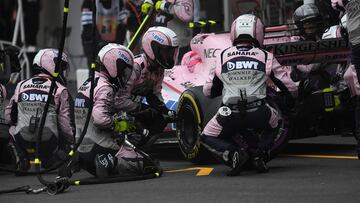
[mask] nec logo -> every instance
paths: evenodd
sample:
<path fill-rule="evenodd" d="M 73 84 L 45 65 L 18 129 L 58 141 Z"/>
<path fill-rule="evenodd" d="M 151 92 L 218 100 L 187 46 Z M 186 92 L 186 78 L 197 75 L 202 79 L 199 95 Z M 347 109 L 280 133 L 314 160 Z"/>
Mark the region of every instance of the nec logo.
<path fill-rule="evenodd" d="M 251 69 L 258 70 L 258 67 L 259 63 L 255 61 L 237 61 L 235 62 L 227 62 L 227 70 L 231 71 L 232 70 L 237 69 L 235 70 L 244 69 Z"/>
<path fill-rule="evenodd" d="M 220 50 L 221 49 L 216 48 L 218 49 L 210 48 L 209 49 L 205 49 L 204 52 L 205 59 L 206 58 L 215 58 L 216 56 L 216 52 Z"/>
<path fill-rule="evenodd" d="M 23 101 L 35 101 L 46 102 L 48 98 L 48 95 L 44 94 L 36 94 L 32 93 L 28 94 L 26 93 L 22 93 L 21 97 Z"/>

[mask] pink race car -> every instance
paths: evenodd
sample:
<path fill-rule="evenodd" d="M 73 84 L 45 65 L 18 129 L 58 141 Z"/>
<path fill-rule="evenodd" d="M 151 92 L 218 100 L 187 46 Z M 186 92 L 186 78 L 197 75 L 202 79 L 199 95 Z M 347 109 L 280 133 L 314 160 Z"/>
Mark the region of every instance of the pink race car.
<path fill-rule="evenodd" d="M 183 154 L 189 161 L 202 161 L 207 158 L 203 157 L 205 149 L 201 145 L 200 138 L 202 130 L 206 124 L 216 112 L 221 103 L 221 96 L 214 99 L 206 98 L 202 92 L 202 86 L 205 82 L 212 67 L 214 67 L 216 58 L 221 52 L 224 49 L 232 45 L 228 33 L 206 33 L 196 35 L 191 42 L 191 51 L 185 54 L 182 59 L 181 64 L 166 72 L 165 78 L 163 84 L 163 95 L 168 108 L 177 111 L 178 120 L 176 124 L 172 124 L 166 131 L 175 131 L 178 143 Z M 328 62 L 341 62 L 349 60 L 349 52 L 347 44 L 344 40 L 340 39 L 321 40 L 320 42 L 292 42 L 288 26 L 280 26 L 266 29 L 265 41 L 267 50 L 271 51 L 276 55 L 279 62 L 291 73 L 291 65 L 316 63 L 325 61 Z M 302 133 L 294 123 L 296 116 L 296 111 L 304 107 L 299 106 L 293 107 L 289 107 L 288 101 L 285 101 L 278 89 L 274 88 L 271 81 L 268 81 L 269 87 L 268 96 L 269 98 L 268 103 L 278 110 L 283 118 L 278 129 L 277 137 L 273 146 L 272 151 L 273 155 L 279 152 L 281 148 L 285 145 L 290 137 L 299 137 Z M 344 95 L 348 88 L 337 92 L 329 88 L 324 92 L 322 87 L 321 91 L 315 91 L 311 92 L 311 97 L 298 98 L 297 103 L 301 103 L 302 99 L 314 98 L 319 103 L 318 108 L 322 111 L 328 110 L 332 112 L 336 111 L 340 99 L 338 94 Z M 165 141 L 160 139 L 159 142 L 167 142 L 170 140 Z"/>

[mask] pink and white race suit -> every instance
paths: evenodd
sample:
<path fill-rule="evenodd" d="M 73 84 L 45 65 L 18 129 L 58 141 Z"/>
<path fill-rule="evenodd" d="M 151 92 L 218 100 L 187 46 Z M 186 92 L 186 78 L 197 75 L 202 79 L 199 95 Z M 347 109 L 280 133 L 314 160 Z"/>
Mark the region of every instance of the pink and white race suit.
<path fill-rule="evenodd" d="M 5 110 L 5 119 L 7 123 L 13 127 L 10 133 L 13 136 L 20 135 L 26 141 L 31 142 L 35 142 L 37 138 L 33 132 L 30 132 L 29 126 L 31 117 L 42 116 L 43 109 L 48 98 L 48 95 L 50 88 L 51 81 L 48 75 L 44 74 L 39 74 L 34 77 L 20 82 L 16 87 L 15 92 Z M 46 141 L 52 138 L 54 134 L 58 139 L 65 138 L 68 143 L 73 143 L 74 139 L 74 131 L 73 126 L 71 123 L 71 113 L 69 102 L 69 94 L 67 88 L 56 81 L 56 86 L 53 99 L 50 104 L 43 132 L 42 141 Z"/>
<path fill-rule="evenodd" d="M 95 173 L 94 159 L 97 154 L 108 154 L 108 153 L 117 158 L 117 170 L 132 168 L 142 167 L 142 162 L 137 167 L 138 160 L 141 160 L 143 157 L 128 146 L 122 145 L 120 146 L 113 137 L 114 119 L 113 117 L 114 113 L 114 100 L 115 90 L 113 85 L 109 82 L 109 78 L 105 73 L 96 72 L 94 95 L 93 104 L 93 109 L 90 122 L 84 139 L 78 149 L 80 153 L 80 161 L 84 164 L 84 168 L 94 175 Z M 88 80 L 80 87 L 75 102 L 75 119 L 77 131 L 76 138 L 78 139 L 80 136 L 84 127 L 90 103 L 90 92 L 91 82 Z M 132 159 L 137 160 L 132 162 Z"/>
<path fill-rule="evenodd" d="M 92 114 L 87 132 L 78 150 L 84 153 L 91 150 L 94 144 L 97 144 L 105 148 L 109 148 L 114 150 L 118 150 L 121 148 L 112 137 L 113 135 L 113 130 L 114 122 L 112 117 L 114 113 L 113 110 L 114 86 L 109 82 L 109 78 L 104 74 L 96 72 L 95 79 L 94 98 L 94 102 Z M 90 102 L 89 100 L 90 96 L 90 89 L 91 83 L 87 81 L 79 88 L 75 101 L 75 106 L 76 138 L 78 139 L 82 133 L 83 128 L 86 120 L 86 115 L 87 115 Z"/>
<path fill-rule="evenodd" d="M 0 138 L 8 138 L 8 129 L 9 129 L 5 121 L 5 107 L 6 91 L 5 87 L 1 84 L 0 85 Z"/>
<path fill-rule="evenodd" d="M 141 103 L 144 96 L 151 92 L 157 97 L 159 101 L 163 102 L 163 98 L 161 94 L 162 84 L 164 77 L 164 69 L 160 67 L 152 67 L 148 59 L 144 53 L 135 57 L 134 62 L 134 67 L 133 72 L 131 76 L 126 85 L 125 89 L 121 89 L 116 93 L 115 104 L 115 109 L 128 112 L 139 110 L 141 109 Z"/>
<path fill-rule="evenodd" d="M 266 81 L 270 79 L 284 91 L 288 92 L 297 92 L 297 87 L 271 53 L 259 48 L 245 44 L 228 48 L 223 51 L 217 59 L 215 69 L 211 72 L 209 77 L 203 88 L 203 92 L 205 96 L 215 97 L 222 95 L 222 107 L 219 108 L 218 112 L 206 125 L 203 131 L 201 139 L 204 147 L 223 160 L 226 165 L 233 167 L 231 158 L 238 150 L 242 151 L 246 150 L 254 157 L 263 157 L 272 146 L 276 136 L 276 130 L 280 117 L 277 111 L 267 104 L 265 99 L 267 87 Z M 265 136 L 261 136 L 260 139 L 255 136 L 250 136 L 246 134 L 247 129 L 252 129 L 261 130 Z M 245 156 L 239 159 L 246 160 Z"/>
<path fill-rule="evenodd" d="M 291 80 L 282 67 L 274 57 L 273 54 L 262 49 L 245 45 L 241 46 L 237 45 L 224 50 L 218 58 L 216 68 L 211 73 L 209 78 L 204 86 L 203 91 L 206 96 L 216 97 L 222 94 L 223 98 L 222 101 L 223 105 L 231 107 L 237 105 L 239 100 L 247 99 L 246 110 L 247 113 L 255 112 L 263 106 L 266 106 L 271 112 L 267 122 L 271 128 L 277 128 L 279 117 L 277 112 L 264 101 L 266 97 L 266 82 L 270 77 L 272 80 L 276 79 L 280 80 L 285 85 L 289 92 L 297 92 L 297 85 Z M 209 136 L 218 137 L 224 127 L 219 123 L 217 118 L 219 114 L 216 114 L 209 122 L 204 129 L 203 134 Z"/>

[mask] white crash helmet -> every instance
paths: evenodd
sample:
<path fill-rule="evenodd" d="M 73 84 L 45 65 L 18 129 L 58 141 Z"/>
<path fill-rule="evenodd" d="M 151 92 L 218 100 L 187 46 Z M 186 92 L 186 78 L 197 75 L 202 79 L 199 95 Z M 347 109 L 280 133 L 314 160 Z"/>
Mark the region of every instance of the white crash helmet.
<path fill-rule="evenodd" d="M 38 52 L 35 56 L 33 62 L 33 66 L 34 70 L 44 73 L 53 77 L 55 77 L 55 67 L 57 62 L 58 54 L 58 50 L 56 49 L 52 49 L 48 48 L 50 49 L 43 49 Z M 63 83 L 67 82 L 66 81 L 67 72 L 69 68 L 67 55 L 64 53 L 62 54 L 61 67 L 61 71 L 59 74 L 59 76 Z"/>
<path fill-rule="evenodd" d="M 254 43 L 258 46 L 262 46 L 263 45 L 264 35 L 264 28 L 263 24 L 259 18 L 254 15 L 250 14 L 244 14 L 236 18 L 232 24 L 230 34 L 230 38 L 234 46 L 240 42 L 246 41 L 250 41 Z"/>
<path fill-rule="evenodd" d="M 170 29 L 165 27 L 157 26 L 159 27 L 152 27 L 147 30 L 144 35 L 142 39 L 142 46 L 144 51 L 148 58 L 159 65 L 165 69 L 171 69 L 175 65 L 178 56 L 179 46 L 178 39 L 176 33 Z"/>
<path fill-rule="evenodd" d="M 111 82 L 118 87 L 124 87 L 131 75 L 133 70 L 134 58 L 133 53 L 129 49 L 122 45 L 113 43 L 109 43 L 100 50 L 98 54 L 98 60 L 100 67 L 100 72 L 104 72 L 111 78 Z"/>

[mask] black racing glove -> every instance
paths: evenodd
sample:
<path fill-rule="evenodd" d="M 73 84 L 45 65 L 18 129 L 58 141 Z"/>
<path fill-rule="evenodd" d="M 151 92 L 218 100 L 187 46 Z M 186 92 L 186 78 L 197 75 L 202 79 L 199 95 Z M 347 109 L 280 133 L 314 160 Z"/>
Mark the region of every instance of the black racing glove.
<path fill-rule="evenodd" d="M 152 120 L 156 118 L 156 114 L 158 114 L 158 111 L 156 109 L 149 107 L 142 109 L 139 111 L 128 113 L 131 115 L 135 117 L 136 118 L 140 118 L 144 120 Z"/>
<path fill-rule="evenodd" d="M 145 82 L 141 84 L 136 86 L 131 92 L 131 94 L 140 96 L 147 97 L 149 95 L 153 94 L 153 88 L 152 86 Z"/>

